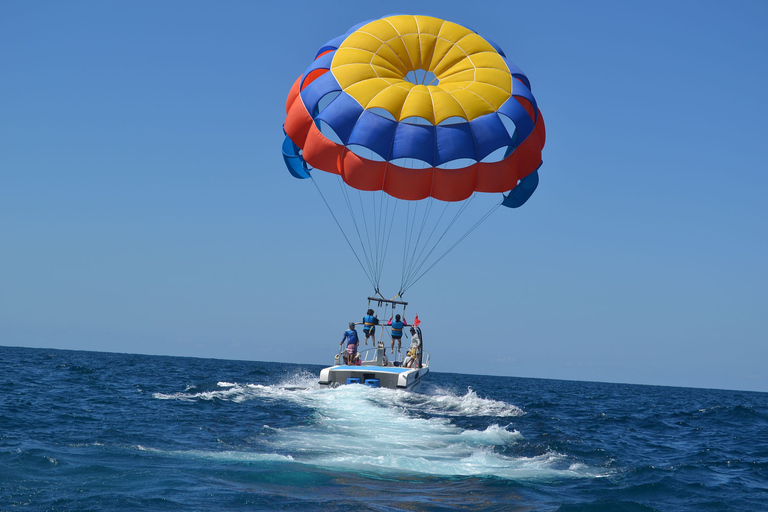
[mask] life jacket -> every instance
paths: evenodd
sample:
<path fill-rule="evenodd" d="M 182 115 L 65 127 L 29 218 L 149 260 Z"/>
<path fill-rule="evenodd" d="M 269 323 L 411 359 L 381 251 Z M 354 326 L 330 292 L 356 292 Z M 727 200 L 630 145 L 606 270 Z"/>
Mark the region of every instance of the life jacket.
<path fill-rule="evenodd" d="M 374 316 L 372 315 L 367 315 L 363 316 L 364 330 L 369 330 L 378 323 L 378 319 Z"/>
<path fill-rule="evenodd" d="M 397 337 L 401 337 L 404 324 L 402 321 L 400 322 L 392 322 L 391 327 L 391 336 Z"/>

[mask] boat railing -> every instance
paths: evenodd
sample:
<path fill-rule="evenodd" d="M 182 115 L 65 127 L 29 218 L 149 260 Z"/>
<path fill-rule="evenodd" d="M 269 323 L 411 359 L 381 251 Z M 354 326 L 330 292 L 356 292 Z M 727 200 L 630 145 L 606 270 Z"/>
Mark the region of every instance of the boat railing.
<path fill-rule="evenodd" d="M 376 362 L 377 348 L 373 347 L 360 352 L 359 351 L 360 359 L 361 363 L 371 363 Z"/>
<path fill-rule="evenodd" d="M 377 365 L 377 347 L 372 347 L 358 352 L 361 365 Z M 402 351 L 395 351 L 394 358 L 391 358 L 392 354 L 385 356 L 387 361 L 387 366 L 399 366 L 403 363 L 404 359 Z M 430 354 L 426 351 L 422 353 L 422 367 L 426 367 L 429 366 Z M 337 361 L 344 361 L 343 357 L 346 351 L 342 349 L 337 357 Z"/>

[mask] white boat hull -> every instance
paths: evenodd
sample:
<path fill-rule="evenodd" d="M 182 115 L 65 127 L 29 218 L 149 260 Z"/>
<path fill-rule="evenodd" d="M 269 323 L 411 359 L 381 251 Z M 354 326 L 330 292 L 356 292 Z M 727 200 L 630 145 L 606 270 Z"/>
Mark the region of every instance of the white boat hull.
<path fill-rule="evenodd" d="M 319 385 L 335 387 L 352 383 L 394 389 L 400 389 L 418 392 L 429 371 L 429 367 L 415 368 L 408 368 L 392 366 L 366 365 L 359 366 L 337 365 L 325 368 L 320 373 Z"/>

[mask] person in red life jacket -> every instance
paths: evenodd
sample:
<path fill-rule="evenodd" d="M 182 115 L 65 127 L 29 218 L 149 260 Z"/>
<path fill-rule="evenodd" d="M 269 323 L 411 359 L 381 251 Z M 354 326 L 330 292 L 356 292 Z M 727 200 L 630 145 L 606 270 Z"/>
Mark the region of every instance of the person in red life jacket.
<path fill-rule="evenodd" d="M 408 325 L 406 321 L 401 321 L 401 317 L 398 313 L 395 317 L 395 321 L 393 322 L 391 317 L 388 323 L 391 327 L 391 353 L 394 354 L 394 349 L 395 341 L 397 341 L 398 351 L 399 353 L 401 346 L 401 340 L 403 333 L 403 327 Z"/>
<path fill-rule="evenodd" d="M 375 326 L 379 324 L 379 320 L 374 314 L 373 309 L 368 309 L 366 314 L 363 318 L 363 329 L 365 336 L 365 344 L 368 345 L 368 338 L 371 337 L 373 346 L 376 347 L 375 332 Z"/>
<path fill-rule="evenodd" d="M 347 340 L 346 353 L 344 356 L 344 364 L 351 365 L 355 364 L 357 357 L 357 350 L 359 342 L 358 334 L 355 328 L 355 322 L 349 322 L 349 329 L 344 331 L 344 334 L 340 346 Z"/>

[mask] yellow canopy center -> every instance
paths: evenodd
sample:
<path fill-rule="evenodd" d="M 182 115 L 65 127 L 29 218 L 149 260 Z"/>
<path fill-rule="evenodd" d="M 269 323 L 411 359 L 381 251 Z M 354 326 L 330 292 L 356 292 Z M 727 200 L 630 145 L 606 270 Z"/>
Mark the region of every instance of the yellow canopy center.
<path fill-rule="evenodd" d="M 513 79 L 503 58 L 490 43 L 472 31 L 457 24 L 428 16 L 400 15 L 380 19 L 367 24 L 350 34 L 335 53 L 330 69 L 343 90 L 367 109 L 384 109 L 398 121 L 416 117 L 436 125 L 450 118 L 460 118 L 470 121 L 482 115 L 496 111 L 511 95 Z M 437 80 L 432 84 L 416 84 L 406 79 L 409 72 L 432 72 Z"/>

